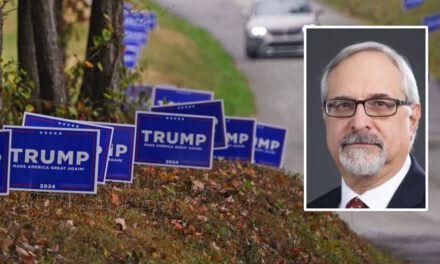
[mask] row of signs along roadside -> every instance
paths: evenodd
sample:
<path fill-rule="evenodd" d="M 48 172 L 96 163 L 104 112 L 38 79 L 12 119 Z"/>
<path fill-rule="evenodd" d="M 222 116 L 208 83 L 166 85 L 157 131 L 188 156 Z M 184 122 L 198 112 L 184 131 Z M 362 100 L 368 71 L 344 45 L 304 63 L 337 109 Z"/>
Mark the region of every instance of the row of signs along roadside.
<path fill-rule="evenodd" d="M 440 13 L 436 13 L 438 14 L 433 14 L 427 15 L 422 18 L 422 24 L 427 26 L 429 32 L 432 32 L 440 28 Z M 414 9 L 424 4 L 426 0 L 401 0 L 402 6 L 404 10 L 409 10 Z"/>
<path fill-rule="evenodd" d="M 124 34 L 123 43 L 125 47 L 124 56 L 124 63 L 128 69 L 135 69 L 137 65 L 142 53 L 142 49 L 148 45 L 150 31 L 156 28 L 157 24 L 157 17 L 156 13 L 147 11 L 138 11 L 132 10 L 131 5 L 127 4 L 124 4 Z"/>
<path fill-rule="evenodd" d="M 151 113 L 172 113 L 201 116 L 209 116 L 214 117 L 214 157 L 231 160 L 238 158 L 245 161 L 249 161 L 261 165 L 265 165 L 280 168 L 282 165 L 284 149 L 287 133 L 286 128 L 256 122 L 256 119 L 250 118 L 229 117 L 224 115 L 223 100 L 214 100 L 214 93 L 207 91 L 200 91 L 169 86 L 156 86 L 152 88 L 151 102 L 152 106 L 150 108 Z"/>
<path fill-rule="evenodd" d="M 239 159 L 261 165 L 266 165 L 278 168 L 282 166 L 283 155 L 287 132 L 285 128 L 259 123 L 252 118 L 225 117 L 224 112 L 223 100 L 214 100 L 214 94 L 210 92 L 155 86 L 151 100 L 154 104 L 149 111 L 137 111 L 135 125 L 103 123 L 70 120 L 26 112 L 21 126 L 4 126 L 4 130 L 0 131 L 0 194 L 8 194 L 9 190 L 18 190 L 75 193 L 96 193 L 98 185 L 110 181 L 131 183 L 133 175 L 133 163 L 139 164 L 204 169 L 211 169 L 213 157 L 231 160 Z"/>

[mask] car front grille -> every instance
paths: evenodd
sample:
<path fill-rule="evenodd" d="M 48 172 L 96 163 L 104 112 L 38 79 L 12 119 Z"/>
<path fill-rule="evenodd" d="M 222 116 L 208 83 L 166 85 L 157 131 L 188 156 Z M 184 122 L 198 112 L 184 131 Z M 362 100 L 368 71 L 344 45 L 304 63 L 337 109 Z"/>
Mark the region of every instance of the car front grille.
<path fill-rule="evenodd" d="M 288 35 L 294 35 L 302 33 L 302 28 L 291 28 L 287 29 L 271 29 L 269 30 L 270 34 L 275 35 L 273 36 Z"/>
<path fill-rule="evenodd" d="M 302 46 L 303 44 L 303 42 L 301 41 L 298 41 L 294 42 L 289 42 L 275 43 L 271 43 L 266 46 L 276 48 L 281 47 L 279 48 L 285 47 L 298 46 Z"/>

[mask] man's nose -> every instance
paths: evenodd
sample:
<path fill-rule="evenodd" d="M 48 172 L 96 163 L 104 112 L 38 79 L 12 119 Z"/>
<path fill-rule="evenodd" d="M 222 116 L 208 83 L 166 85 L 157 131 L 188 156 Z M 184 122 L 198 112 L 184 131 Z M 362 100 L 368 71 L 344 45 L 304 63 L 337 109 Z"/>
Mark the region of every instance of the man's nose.
<path fill-rule="evenodd" d="M 371 117 L 367 115 L 363 105 L 359 103 L 356 107 L 356 111 L 355 115 L 351 118 L 350 122 L 350 126 L 352 130 L 357 131 L 363 130 L 372 128 L 371 127 L 371 121 L 372 123 Z"/>

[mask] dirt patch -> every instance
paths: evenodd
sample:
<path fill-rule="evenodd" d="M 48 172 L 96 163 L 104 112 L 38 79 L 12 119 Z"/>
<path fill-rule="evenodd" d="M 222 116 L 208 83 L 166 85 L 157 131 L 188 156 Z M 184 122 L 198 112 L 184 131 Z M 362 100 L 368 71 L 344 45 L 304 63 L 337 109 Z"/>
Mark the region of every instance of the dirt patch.
<path fill-rule="evenodd" d="M 194 42 L 180 33 L 166 28 L 160 27 L 155 31 L 154 32 L 153 31 L 151 36 L 154 41 L 161 45 L 172 45 L 178 47 L 184 48 L 188 53 L 189 56 L 198 56 L 198 48 Z"/>

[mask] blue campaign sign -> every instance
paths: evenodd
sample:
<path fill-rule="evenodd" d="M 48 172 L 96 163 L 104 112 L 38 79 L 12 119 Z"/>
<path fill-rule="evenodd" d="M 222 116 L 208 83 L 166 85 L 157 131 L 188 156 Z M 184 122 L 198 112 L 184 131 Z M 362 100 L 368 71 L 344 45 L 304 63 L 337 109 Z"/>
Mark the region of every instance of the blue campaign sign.
<path fill-rule="evenodd" d="M 6 130 L 1 130 L 0 133 L 0 195 L 7 195 L 9 192 L 10 167 L 10 151 L 9 151 L 11 143 L 11 138 L 10 131 Z"/>
<path fill-rule="evenodd" d="M 281 168 L 283 159 L 284 149 L 286 139 L 287 135 L 287 129 L 275 126 L 257 123 L 256 134 L 255 148 L 254 161 L 255 164 L 273 166 L 271 167 Z"/>
<path fill-rule="evenodd" d="M 125 10 L 130 11 L 132 8 L 132 4 L 128 3 L 125 3 L 124 1 L 123 7 Z"/>
<path fill-rule="evenodd" d="M 189 102 L 204 101 L 208 101 L 214 99 L 214 93 L 207 91 L 202 91 L 187 89 L 168 87 L 164 87 L 156 86 L 153 88 L 152 103 L 154 106 L 158 106 L 168 104 L 185 103 Z"/>
<path fill-rule="evenodd" d="M 98 124 L 111 127 L 114 129 L 113 132 L 112 143 L 110 149 L 109 159 L 107 173 L 105 181 L 126 182 L 131 183 L 132 181 L 133 168 L 134 158 L 134 149 L 135 127 L 134 125 L 121 124 L 107 123 L 98 123 Z"/>
<path fill-rule="evenodd" d="M 129 52 L 124 52 L 124 56 L 123 58 L 125 66 L 129 69 L 133 69 L 136 68 L 137 63 L 137 59 L 136 54 Z"/>
<path fill-rule="evenodd" d="M 142 45 L 147 43 L 148 37 L 148 32 L 143 32 L 130 30 L 126 30 L 125 33 L 123 41 L 124 44 L 130 43 L 135 44 Z"/>
<path fill-rule="evenodd" d="M 131 54 L 135 55 L 136 59 L 140 58 L 141 52 L 141 47 L 136 43 L 125 43 L 125 49 L 124 53 Z"/>
<path fill-rule="evenodd" d="M 151 12 L 143 16 L 147 18 L 147 25 L 148 25 L 150 29 L 155 29 L 157 26 L 157 14 L 153 12 Z"/>
<path fill-rule="evenodd" d="M 194 115 L 205 116 L 210 116 L 214 117 L 215 123 L 215 130 L 214 149 L 222 149 L 226 148 L 226 128 L 225 124 L 224 115 L 223 100 L 215 100 L 211 101 L 199 102 L 191 103 L 177 104 L 171 105 L 150 107 L 152 112 L 158 112 L 173 113 Z"/>
<path fill-rule="evenodd" d="M 214 151 L 214 156 L 221 159 L 234 160 L 238 158 L 243 161 L 247 161 L 252 162 L 254 154 L 254 142 L 256 127 L 256 120 L 251 118 L 244 118 L 226 117 L 225 120 L 226 125 L 226 129 L 227 149 L 217 150 Z"/>
<path fill-rule="evenodd" d="M 48 116 L 25 112 L 23 122 L 23 126 L 51 127 L 77 128 L 78 129 L 96 129 L 100 130 L 99 151 L 98 183 L 104 183 L 107 170 L 108 156 L 113 132 L 113 128 L 101 126 L 83 121 L 76 121 L 59 118 Z"/>
<path fill-rule="evenodd" d="M 149 29 L 153 29 L 156 28 L 157 24 L 157 15 L 155 12 L 151 12 L 148 11 L 144 12 L 140 12 L 139 15 L 143 23 L 146 24 Z"/>
<path fill-rule="evenodd" d="M 76 129 L 54 128 L 9 126 L 4 127 L 12 130 L 10 178 L 10 189 L 15 190 L 20 190 L 75 193 L 88 193 L 95 194 L 97 189 L 98 154 L 99 144 L 99 130 L 91 129 Z"/>
<path fill-rule="evenodd" d="M 212 165 L 214 134 L 214 118 L 210 117 L 163 113 L 137 112 L 136 113 L 135 163 L 154 165 L 193 168 L 210 169 Z"/>
<path fill-rule="evenodd" d="M 129 103 L 135 103 L 136 110 L 150 111 L 149 110 L 149 102 L 148 102 L 151 97 L 152 91 L 152 86 L 150 85 L 131 85 L 126 88 L 126 95 Z M 126 109 L 130 107 L 130 106 L 126 105 L 124 109 Z"/>
<path fill-rule="evenodd" d="M 124 23 L 124 32 L 130 31 L 131 32 L 139 32 L 145 34 L 150 30 L 149 25 L 136 21 L 136 19 L 133 19 L 129 16 L 125 18 Z"/>
<path fill-rule="evenodd" d="M 124 27 L 128 27 L 129 29 L 133 29 L 138 30 L 142 28 L 140 27 L 147 27 L 147 29 L 152 29 L 156 28 L 157 24 L 157 14 L 153 12 L 145 11 L 147 12 L 128 12 L 124 13 Z"/>
<path fill-rule="evenodd" d="M 424 3 L 425 0 L 402 0 L 402 5 L 405 10 L 409 10 L 417 7 Z"/>
<path fill-rule="evenodd" d="M 435 14 L 427 16 L 426 15 L 423 19 L 423 24 L 427 26 L 428 26 L 428 31 L 431 32 L 436 30 L 440 28 L 440 12 L 439 14 Z"/>

